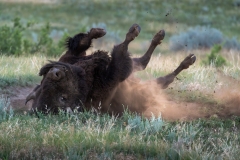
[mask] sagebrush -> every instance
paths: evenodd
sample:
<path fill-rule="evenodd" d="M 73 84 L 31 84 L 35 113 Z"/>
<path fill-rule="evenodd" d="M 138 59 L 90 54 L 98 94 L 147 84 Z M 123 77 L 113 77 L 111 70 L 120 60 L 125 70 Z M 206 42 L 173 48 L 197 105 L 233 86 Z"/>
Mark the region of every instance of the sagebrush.
<path fill-rule="evenodd" d="M 177 35 L 173 35 L 170 39 L 169 41 L 170 45 L 170 49 L 173 51 L 189 50 L 202 49 L 209 49 L 215 45 L 220 44 L 218 45 L 223 44 L 224 48 L 228 49 L 232 49 L 239 50 L 240 48 L 240 44 L 237 40 L 236 38 L 228 39 L 230 38 L 225 37 L 221 31 L 215 28 L 213 28 L 202 26 L 198 26 L 193 28 L 189 28 L 186 32 L 183 32 Z"/>

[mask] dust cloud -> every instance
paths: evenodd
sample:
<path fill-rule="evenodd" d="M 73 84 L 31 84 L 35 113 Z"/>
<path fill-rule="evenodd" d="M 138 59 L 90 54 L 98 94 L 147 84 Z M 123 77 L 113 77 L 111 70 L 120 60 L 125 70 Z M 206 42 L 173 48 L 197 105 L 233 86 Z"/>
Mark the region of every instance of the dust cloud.
<path fill-rule="evenodd" d="M 164 119 L 171 120 L 186 120 L 198 118 L 203 116 L 200 109 L 200 104 L 194 103 L 180 102 L 172 101 L 168 95 L 164 93 L 164 91 L 154 80 L 150 81 L 143 82 L 138 79 L 131 77 L 119 85 L 116 93 L 115 94 L 115 102 L 125 104 L 127 104 L 127 108 L 132 112 L 140 113 L 144 116 L 149 118 L 153 115 L 156 117 L 160 116 Z"/>
<path fill-rule="evenodd" d="M 228 117 L 234 115 L 240 115 L 240 88 L 239 83 L 234 85 L 223 87 L 220 88 L 213 93 L 213 98 L 216 103 L 215 104 L 203 102 L 186 102 L 179 100 L 172 100 L 171 95 L 167 95 L 161 87 L 154 80 L 150 81 L 143 82 L 138 79 L 132 76 L 119 85 L 116 93 L 115 100 L 117 103 L 127 104 L 128 108 L 131 112 L 139 113 L 146 117 L 150 118 L 152 115 L 157 116 L 162 116 L 163 119 L 170 120 L 191 120 L 199 118 L 207 118 L 212 116 L 223 117 Z"/>
<path fill-rule="evenodd" d="M 229 116 L 234 115 L 239 116 L 240 114 L 240 81 L 229 76 L 224 75 L 223 73 L 219 72 L 218 74 L 218 78 L 224 85 L 220 88 L 215 91 L 214 95 L 215 99 L 219 101 L 223 106 L 223 111 L 222 111 L 225 116 Z"/>

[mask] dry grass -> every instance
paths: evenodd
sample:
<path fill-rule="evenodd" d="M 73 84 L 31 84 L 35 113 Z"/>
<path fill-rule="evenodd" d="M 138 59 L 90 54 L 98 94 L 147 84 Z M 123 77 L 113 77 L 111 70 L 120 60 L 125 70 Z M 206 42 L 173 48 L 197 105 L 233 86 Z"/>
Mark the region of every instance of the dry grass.
<path fill-rule="evenodd" d="M 33 84 L 40 80 L 40 78 L 38 75 L 38 73 L 43 64 L 47 62 L 48 58 L 44 56 L 39 56 L 19 57 L 17 58 L 13 56 L 0 56 L 0 85 L 1 89 L 12 86 L 24 86 Z"/>

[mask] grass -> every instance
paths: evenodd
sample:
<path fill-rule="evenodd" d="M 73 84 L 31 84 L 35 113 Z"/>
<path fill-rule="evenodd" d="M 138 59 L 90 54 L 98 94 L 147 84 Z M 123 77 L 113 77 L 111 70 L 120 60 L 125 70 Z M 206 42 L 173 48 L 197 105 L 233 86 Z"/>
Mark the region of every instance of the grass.
<path fill-rule="evenodd" d="M 226 82 L 223 80 L 218 80 L 220 76 L 224 75 L 233 79 L 240 80 L 240 74 L 239 69 L 240 65 L 240 61 L 239 55 L 235 54 L 231 56 L 227 56 L 229 64 L 221 69 L 217 69 L 213 66 L 206 67 L 201 65 L 202 58 L 205 53 L 201 53 L 204 51 L 192 51 L 197 57 L 197 61 L 195 65 L 190 67 L 191 68 L 183 72 L 177 77 L 181 80 L 174 82 L 172 86 L 179 89 L 184 90 L 188 89 L 189 87 L 193 90 L 201 89 L 203 91 L 204 87 L 212 90 L 220 85 Z M 23 56 L 17 58 L 13 56 L 0 56 L 0 87 L 3 88 L 16 85 L 24 86 L 33 84 L 39 81 L 42 78 L 37 75 L 41 67 L 49 60 L 56 60 L 56 58 L 48 57 L 40 55 L 31 55 L 29 56 Z M 173 71 L 181 62 L 187 54 L 185 53 L 180 53 L 177 55 L 164 55 L 160 54 L 152 57 L 150 62 L 147 67 L 145 71 L 137 73 L 137 76 L 143 79 L 147 80 L 156 77 L 162 76 Z M 224 51 L 223 54 L 228 55 L 231 53 Z M 219 72 L 223 75 L 215 74 Z M 134 58 L 139 55 L 133 55 Z M 217 80 L 220 83 L 216 83 Z M 192 88 L 194 84 L 195 88 Z M 226 83 L 231 83 L 230 81 Z M 199 86 L 200 88 L 196 87 Z"/>
<path fill-rule="evenodd" d="M 72 116 L 68 116 L 63 113 L 57 116 L 40 116 L 39 119 L 33 116 L 23 115 L 13 115 L 7 114 L 4 119 L 0 119 L 0 129 L 5 132 L 0 132 L 0 157 L 3 159 L 92 159 L 118 159 L 126 157 L 130 157 L 134 159 L 220 159 L 238 159 L 239 153 L 239 147 L 240 137 L 239 131 L 240 119 L 236 117 L 224 120 L 214 118 L 207 120 L 197 120 L 189 122 L 167 122 L 160 118 L 154 117 L 149 120 L 126 112 L 122 117 L 118 118 L 107 115 L 97 115 L 89 112 L 85 112 Z"/>
<path fill-rule="evenodd" d="M 25 86 L 34 84 L 39 81 L 40 81 L 41 76 L 40 78 L 38 75 L 39 70 L 44 63 L 46 63 L 48 58 L 43 56 L 39 56 L 21 57 L 17 58 L 12 56 L 0 56 L 0 87 L 0 91 L 7 87 L 14 86 Z"/>
<path fill-rule="evenodd" d="M 239 117 L 230 117 L 226 119 L 222 119 L 214 115 L 209 119 L 198 119 L 191 121 L 166 121 L 159 117 L 154 117 L 151 119 L 146 119 L 134 114 L 126 113 L 121 117 L 112 117 L 108 115 L 99 115 L 88 112 L 81 113 L 70 116 L 64 114 L 44 116 L 42 115 L 38 118 L 24 114 L 20 114 L 13 112 L 8 112 L 5 108 L 10 106 L 5 97 L 1 97 L 0 102 L 0 158 L 3 159 L 118 159 L 122 158 L 143 159 L 237 159 L 240 154 L 239 149 L 240 136 L 239 131 L 240 121 Z M 222 74 L 228 77 L 233 77 L 238 80 L 240 79 L 238 72 L 239 65 L 238 58 L 235 57 L 231 64 L 223 68 L 220 75 L 217 75 L 218 70 L 212 66 L 206 67 L 200 65 L 201 57 L 196 63 L 187 70 L 182 72 L 178 77 L 181 80 L 176 80 L 165 92 L 170 95 L 172 99 L 179 101 L 187 101 L 197 103 L 220 106 L 222 104 L 219 100 L 215 99 L 213 91 L 218 89 L 222 89 L 226 86 L 235 84 L 227 79 L 221 78 Z M 1 84 L 6 90 L 9 86 L 15 86 L 31 84 L 41 80 L 37 75 L 39 68 L 50 58 L 33 56 L 19 58 L 2 56 L 0 60 L 1 67 L 1 79 L 6 79 L 9 85 Z M 136 76 L 151 79 L 170 72 L 174 70 L 184 57 L 184 53 L 177 56 L 165 55 L 154 56 L 145 72 L 139 72 Z M 222 112 L 219 107 L 208 108 L 204 107 L 205 112 L 210 112 L 214 109 L 218 112 Z M 202 54 L 200 50 L 194 54 Z"/>

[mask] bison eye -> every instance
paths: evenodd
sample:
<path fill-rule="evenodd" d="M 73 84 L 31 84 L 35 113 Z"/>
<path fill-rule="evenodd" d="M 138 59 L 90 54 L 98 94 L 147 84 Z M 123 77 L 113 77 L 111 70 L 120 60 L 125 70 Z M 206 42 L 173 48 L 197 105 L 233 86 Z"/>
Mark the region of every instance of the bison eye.
<path fill-rule="evenodd" d="M 61 96 L 59 100 L 63 103 L 65 103 L 67 100 L 67 98 L 63 96 Z"/>
<path fill-rule="evenodd" d="M 62 98 L 61 96 L 61 100 L 64 101 L 67 99 L 63 97 Z"/>

